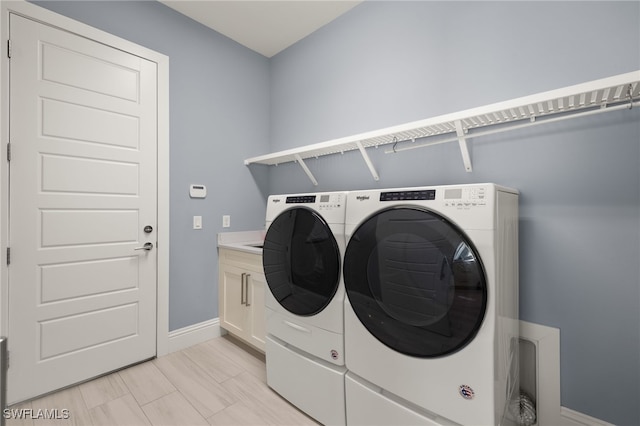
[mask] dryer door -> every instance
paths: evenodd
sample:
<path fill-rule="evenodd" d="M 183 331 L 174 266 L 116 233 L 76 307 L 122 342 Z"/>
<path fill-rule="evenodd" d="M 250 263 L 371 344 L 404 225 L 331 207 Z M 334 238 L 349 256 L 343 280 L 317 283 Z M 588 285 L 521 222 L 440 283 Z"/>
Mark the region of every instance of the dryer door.
<path fill-rule="evenodd" d="M 319 214 L 309 208 L 299 207 L 287 210 L 279 215 L 272 223 L 266 233 L 263 250 L 263 264 L 266 280 L 274 297 L 285 309 L 297 315 L 308 316 L 316 314 L 324 309 L 330 302 L 338 288 L 340 275 L 340 251 L 335 238 L 328 224 Z"/>
<path fill-rule="evenodd" d="M 483 266 L 473 245 L 457 226 L 435 212 L 420 208 L 396 207 L 379 211 L 356 229 L 347 246 L 344 263 L 344 282 L 349 301 L 360 321 L 378 340 L 398 352 L 417 357 L 440 357 L 460 350 L 474 338 L 484 318 L 487 301 L 487 288 Z"/>

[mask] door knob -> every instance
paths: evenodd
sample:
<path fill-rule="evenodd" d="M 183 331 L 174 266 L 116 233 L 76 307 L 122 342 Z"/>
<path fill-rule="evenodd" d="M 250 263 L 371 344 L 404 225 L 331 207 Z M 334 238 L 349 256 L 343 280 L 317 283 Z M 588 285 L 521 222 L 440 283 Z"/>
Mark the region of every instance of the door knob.
<path fill-rule="evenodd" d="M 138 247 L 133 250 L 142 250 L 149 251 L 153 248 L 153 244 L 150 242 L 146 242 L 142 247 Z"/>

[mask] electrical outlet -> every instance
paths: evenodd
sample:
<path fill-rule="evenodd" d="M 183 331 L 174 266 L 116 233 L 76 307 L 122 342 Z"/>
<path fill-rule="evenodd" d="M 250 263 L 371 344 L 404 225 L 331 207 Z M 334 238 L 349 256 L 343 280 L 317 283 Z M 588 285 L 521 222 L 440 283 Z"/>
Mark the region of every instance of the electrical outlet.
<path fill-rule="evenodd" d="M 230 215 L 223 215 L 222 220 L 222 224 L 223 228 L 229 228 L 230 226 Z"/>

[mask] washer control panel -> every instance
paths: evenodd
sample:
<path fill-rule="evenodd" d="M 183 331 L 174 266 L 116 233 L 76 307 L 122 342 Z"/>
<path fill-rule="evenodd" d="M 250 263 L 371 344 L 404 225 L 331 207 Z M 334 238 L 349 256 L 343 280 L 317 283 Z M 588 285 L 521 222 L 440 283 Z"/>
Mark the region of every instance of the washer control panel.
<path fill-rule="evenodd" d="M 331 194 L 323 194 L 303 195 L 287 196 L 285 202 L 287 204 L 309 204 L 313 205 L 320 210 L 325 210 L 338 209 L 343 207 L 345 203 L 344 199 L 345 195 L 341 193 L 335 193 Z"/>
<path fill-rule="evenodd" d="M 312 204 L 316 202 L 316 196 L 314 195 L 300 195 L 298 196 L 287 196 L 286 199 L 286 203 L 289 204 Z"/>
<path fill-rule="evenodd" d="M 323 211 L 343 208 L 345 204 L 345 195 L 340 193 L 335 194 L 323 194 L 319 195 L 318 208 L 319 210 Z"/>

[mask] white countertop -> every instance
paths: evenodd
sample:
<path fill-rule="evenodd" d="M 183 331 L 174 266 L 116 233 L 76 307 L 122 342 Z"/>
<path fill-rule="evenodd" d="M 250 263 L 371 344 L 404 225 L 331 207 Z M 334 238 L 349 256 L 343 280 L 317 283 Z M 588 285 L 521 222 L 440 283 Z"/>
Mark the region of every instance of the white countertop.
<path fill-rule="evenodd" d="M 262 247 L 254 247 L 257 245 L 261 245 L 264 241 L 265 231 L 259 230 L 261 231 L 250 231 L 232 232 L 218 233 L 218 247 L 236 250 L 262 255 Z"/>

